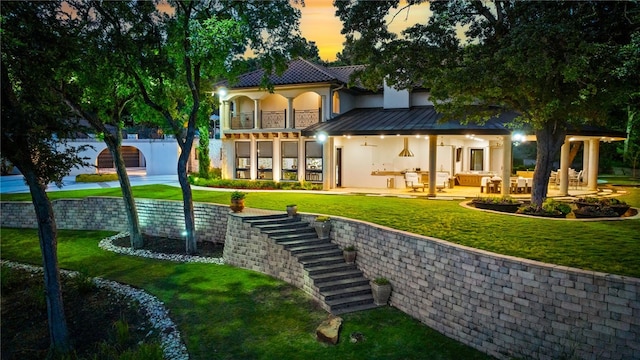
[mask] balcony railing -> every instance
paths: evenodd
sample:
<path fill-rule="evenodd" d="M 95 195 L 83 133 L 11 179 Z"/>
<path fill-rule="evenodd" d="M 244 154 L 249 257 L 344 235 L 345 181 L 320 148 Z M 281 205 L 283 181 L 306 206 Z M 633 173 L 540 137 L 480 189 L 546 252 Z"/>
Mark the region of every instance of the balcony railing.
<path fill-rule="evenodd" d="M 235 130 L 246 129 L 254 129 L 254 116 L 253 112 L 245 112 L 231 117 L 231 129 Z"/>
<path fill-rule="evenodd" d="M 259 125 L 258 129 L 285 129 L 286 121 L 286 110 L 279 110 L 277 111 L 260 111 Z M 318 123 L 320 120 L 321 109 L 315 109 L 301 110 L 293 109 L 293 124 L 290 125 L 297 129 L 302 129 Z M 254 112 L 244 112 L 234 115 L 232 113 L 230 130 L 241 130 L 254 129 Z"/>
<path fill-rule="evenodd" d="M 285 128 L 286 109 L 281 111 L 261 111 L 261 128 L 266 129 L 271 128 L 280 129 Z"/>
<path fill-rule="evenodd" d="M 302 110 L 298 110 L 294 109 L 294 127 L 297 129 L 302 129 L 318 123 L 320 119 L 320 109 Z"/>

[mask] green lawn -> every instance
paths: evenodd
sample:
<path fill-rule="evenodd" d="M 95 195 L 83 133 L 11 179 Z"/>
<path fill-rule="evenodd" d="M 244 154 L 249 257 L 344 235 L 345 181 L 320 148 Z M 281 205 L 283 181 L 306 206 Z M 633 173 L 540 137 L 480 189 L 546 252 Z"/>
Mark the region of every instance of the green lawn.
<path fill-rule="evenodd" d="M 97 241 L 113 233 L 93 231 L 59 231 L 59 260 L 62 268 L 86 271 L 90 275 L 104 277 L 145 289 L 165 302 L 181 331 L 193 359 L 298 359 L 321 358 L 356 359 L 419 358 L 424 359 L 463 359 L 486 358 L 483 354 L 450 340 L 393 308 L 386 308 L 345 315 L 341 342 L 336 346 L 320 345 L 314 338 L 314 329 L 326 315 L 301 291 L 280 281 L 255 272 L 230 267 L 204 264 L 180 264 L 119 255 L 103 251 L 97 247 Z M 356 195 L 330 195 L 303 193 L 258 192 L 247 195 L 246 206 L 284 211 L 286 204 L 297 203 L 300 211 L 345 216 L 504 254 L 524 257 L 564 265 L 631 276 L 640 277 L 640 220 L 589 222 L 556 221 L 486 213 L 463 208 L 457 202 Z M 36 230 L 2 229 L 1 257 L 21 262 L 40 264 L 41 260 Z M 180 200 L 180 189 L 168 186 L 151 185 L 133 188 L 136 197 Z M 118 188 L 80 191 L 50 192 L 51 199 L 92 196 L 121 196 Z M 229 204 L 229 192 L 194 190 L 194 201 Z M 629 191 L 621 198 L 636 207 L 640 207 L 640 188 L 627 187 L 616 189 Z M 367 340 L 363 343 L 353 344 L 346 339 L 353 332 L 362 332 Z M 2 200 L 29 200 L 29 194 L 2 194 Z"/>
<path fill-rule="evenodd" d="M 320 213 L 363 220 L 401 230 L 442 239 L 464 245 L 493 252 L 584 269 L 636 277 L 640 277 L 640 220 L 584 222 L 528 218 L 482 212 L 463 208 L 455 201 L 441 201 L 388 197 L 373 197 L 362 195 L 334 195 L 293 192 L 250 192 L 245 200 L 246 206 L 284 211 L 287 204 L 297 204 L 300 212 Z M 181 194 L 178 188 L 161 185 L 134 187 L 134 195 L 138 197 L 180 200 Z M 118 188 L 52 192 L 48 194 L 52 199 L 93 196 L 121 196 Z M 229 192 L 193 190 L 194 201 L 229 204 Z M 628 192 L 619 198 L 636 207 L 640 207 L 640 187 L 615 187 L 616 190 Z M 30 200 L 29 194 L 2 194 L 2 200 Z"/>
<path fill-rule="evenodd" d="M 262 274 L 232 267 L 207 264 L 184 264 L 120 255 L 101 250 L 97 245 L 99 240 L 114 233 L 102 231 L 77 231 L 63 230 L 58 232 L 60 268 L 81 270 L 89 275 L 107 278 L 142 288 L 161 299 L 170 311 L 171 316 L 178 326 L 192 359 L 403 359 L 490 359 L 486 355 L 445 337 L 397 310 L 389 307 L 342 316 L 344 320 L 340 341 L 335 347 L 322 344 L 315 339 L 315 329 L 328 315 L 303 292 L 283 282 Z M 40 264 L 41 260 L 36 229 L 2 229 L 1 257 L 24 263 Z M 365 335 L 365 342 L 354 344 L 349 341 L 349 334 L 359 332 Z"/>

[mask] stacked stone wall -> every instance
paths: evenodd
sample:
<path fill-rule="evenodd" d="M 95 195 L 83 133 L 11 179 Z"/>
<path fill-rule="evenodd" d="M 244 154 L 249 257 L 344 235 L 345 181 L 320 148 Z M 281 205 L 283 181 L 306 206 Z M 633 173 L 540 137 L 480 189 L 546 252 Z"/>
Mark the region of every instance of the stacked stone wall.
<path fill-rule="evenodd" d="M 52 201 L 57 227 L 61 229 L 96 230 L 126 231 L 128 227 L 128 221 L 124 208 L 124 202 L 122 198 L 110 197 L 88 197 L 81 199 L 62 199 Z M 145 199 L 136 199 L 136 205 L 141 229 L 143 233 L 155 236 L 160 236 L 178 239 L 184 238 L 184 215 L 182 201 L 176 201 Z M 198 241 L 207 241 L 223 243 L 227 225 L 228 206 L 204 203 L 194 203 L 196 237 Z M 31 202 L 1 202 L 1 225 L 5 227 L 26 228 L 37 228 L 37 223 L 35 213 Z"/>
<path fill-rule="evenodd" d="M 229 217 L 224 250 L 224 258 L 226 263 L 235 266 L 256 271 L 275 277 L 301 289 L 315 299 L 325 310 L 329 310 L 328 306 L 323 302 L 319 291 L 314 285 L 301 263 L 287 250 L 256 228 L 252 228 L 250 224 L 242 221 L 245 214 L 239 214 L 229 213 Z"/>
<path fill-rule="evenodd" d="M 524 358 L 547 359 L 569 358 L 594 359 L 640 359 L 640 279 L 582 270 L 500 255 L 371 224 L 332 216 L 332 237 L 340 246 L 355 245 L 357 249 L 357 264 L 368 278 L 387 277 L 393 285 L 390 304 L 444 334 L 499 358 Z"/>
<path fill-rule="evenodd" d="M 332 217 L 332 240 L 341 246 L 354 245 L 357 249 L 356 262 L 367 278 L 387 277 L 393 286 L 390 302 L 393 306 L 446 335 L 501 359 L 520 358 L 550 359 L 565 358 L 598 359 L 640 359 L 640 279 L 582 270 L 500 255 L 351 219 Z M 229 213 L 227 205 L 197 204 L 196 209 L 199 230 L 213 241 L 221 242 L 226 234 L 224 258 L 230 264 L 264 273 L 294 284 L 319 300 L 318 295 L 301 265 L 286 251 L 257 230 L 242 222 L 242 215 Z M 126 223 L 120 199 L 91 198 L 82 200 L 58 200 L 53 204 L 59 228 L 122 230 Z M 167 227 L 164 231 L 181 231 L 182 206 L 180 202 L 153 200 L 138 200 L 139 211 L 151 220 L 142 226 L 147 229 Z M 37 226 L 31 202 L 2 202 L 2 226 L 28 228 Z M 315 214 L 302 214 L 303 221 L 313 221 Z"/>

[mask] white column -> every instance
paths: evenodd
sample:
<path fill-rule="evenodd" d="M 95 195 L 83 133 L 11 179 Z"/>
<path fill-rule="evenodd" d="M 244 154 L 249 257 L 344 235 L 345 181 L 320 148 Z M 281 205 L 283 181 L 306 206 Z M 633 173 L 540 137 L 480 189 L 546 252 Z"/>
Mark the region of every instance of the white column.
<path fill-rule="evenodd" d="M 325 95 L 321 95 L 321 110 L 319 122 L 323 122 L 329 119 L 328 118 L 327 113 L 331 113 L 329 108 L 329 112 L 327 112 L 327 106 L 328 104 L 326 98 L 327 100 L 327 96 Z"/>
<path fill-rule="evenodd" d="M 251 166 L 250 171 L 250 179 L 252 180 L 256 180 L 257 178 L 257 169 L 258 165 L 257 154 L 257 144 L 256 140 L 252 136 L 250 143 L 250 152 L 251 150 L 250 157 L 250 162 Z"/>
<path fill-rule="evenodd" d="M 428 164 L 429 172 L 429 188 L 428 197 L 436 197 L 436 171 L 437 163 L 436 165 L 437 159 L 437 135 L 429 135 L 429 151 L 428 155 L 429 159 L 429 166 Z"/>
<path fill-rule="evenodd" d="M 323 146 L 323 190 L 329 190 L 333 187 L 332 184 L 334 163 L 333 160 L 334 137 L 328 137 Z"/>
<path fill-rule="evenodd" d="M 565 141 L 561 148 L 560 171 L 559 170 L 560 180 L 560 184 L 559 191 L 561 196 L 568 196 L 568 186 L 569 182 L 568 175 L 570 148 L 570 143 L 567 137 Z"/>
<path fill-rule="evenodd" d="M 254 115 L 253 119 L 254 123 L 254 129 L 259 129 L 259 120 L 260 116 L 259 109 L 259 99 L 254 99 Z"/>
<path fill-rule="evenodd" d="M 589 167 L 590 157 L 590 141 L 586 139 L 583 143 L 583 180 L 588 183 L 588 175 L 590 171 Z"/>
<path fill-rule="evenodd" d="M 599 156 L 599 143 L 600 145 L 599 139 L 595 139 L 590 139 L 589 142 L 590 143 L 589 148 L 589 168 L 590 170 L 588 174 L 588 191 L 597 191 L 597 184 Z"/>
<path fill-rule="evenodd" d="M 510 183 L 512 159 L 512 146 L 511 135 L 504 135 L 503 138 L 503 150 L 502 187 L 501 191 L 502 195 L 510 195 Z"/>
<path fill-rule="evenodd" d="M 282 170 L 282 164 L 281 143 L 280 138 L 275 137 L 273 138 L 272 147 L 273 145 L 272 154 L 273 154 L 272 159 L 273 164 L 272 165 L 272 173 L 274 181 L 280 181 L 282 173 L 281 168 Z"/>
<path fill-rule="evenodd" d="M 231 117 L 230 112 L 229 101 L 225 100 L 226 101 L 222 101 L 221 112 L 220 111 L 221 120 L 220 118 L 221 124 L 221 133 L 223 133 L 225 129 L 227 130 L 231 128 Z"/>
<path fill-rule="evenodd" d="M 306 165 L 305 143 L 305 139 L 301 138 L 298 142 L 298 163 L 297 167 L 298 171 L 298 181 L 301 182 L 305 181 Z"/>
<path fill-rule="evenodd" d="M 293 128 L 294 124 L 293 113 L 294 115 L 293 106 L 293 98 L 287 98 L 288 105 L 286 115 L 285 124 L 285 128 L 289 129 Z"/>

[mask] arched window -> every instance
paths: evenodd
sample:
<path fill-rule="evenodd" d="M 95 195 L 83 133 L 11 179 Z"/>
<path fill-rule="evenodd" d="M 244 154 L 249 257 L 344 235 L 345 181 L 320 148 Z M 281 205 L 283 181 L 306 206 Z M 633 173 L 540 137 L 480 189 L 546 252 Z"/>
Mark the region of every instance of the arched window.
<path fill-rule="evenodd" d="M 332 101 L 332 112 L 336 114 L 339 114 L 340 112 L 340 98 L 338 90 L 333 92 Z"/>

